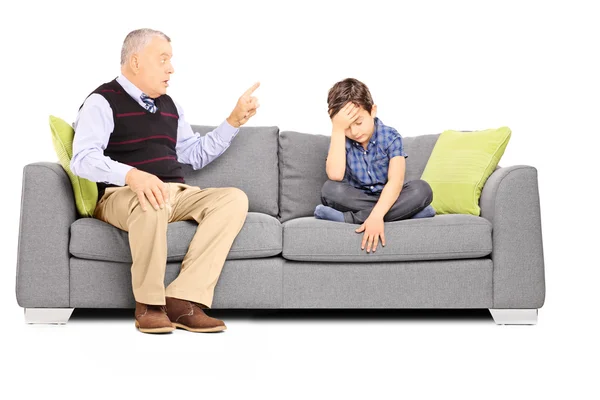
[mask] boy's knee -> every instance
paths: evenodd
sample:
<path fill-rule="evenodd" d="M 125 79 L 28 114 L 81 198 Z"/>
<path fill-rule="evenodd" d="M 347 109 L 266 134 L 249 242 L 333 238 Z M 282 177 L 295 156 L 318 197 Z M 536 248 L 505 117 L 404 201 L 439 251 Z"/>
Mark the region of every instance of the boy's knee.
<path fill-rule="evenodd" d="M 428 204 L 432 202 L 433 196 L 433 192 L 431 187 L 427 181 L 420 179 L 415 181 L 414 182 L 417 187 L 417 190 L 420 195 Z"/>
<path fill-rule="evenodd" d="M 340 199 L 344 194 L 344 183 L 336 181 L 329 180 L 324 183 L 321 191 L 321 195 L 322 199 L 327 200 L 331 200 L 335 201 L 336 199 Z"/>

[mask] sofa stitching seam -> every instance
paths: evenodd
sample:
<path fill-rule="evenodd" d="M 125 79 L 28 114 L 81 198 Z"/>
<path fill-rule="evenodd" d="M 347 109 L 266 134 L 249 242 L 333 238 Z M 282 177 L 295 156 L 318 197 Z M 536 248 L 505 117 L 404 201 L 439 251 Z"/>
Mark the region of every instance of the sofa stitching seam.
<path fill-rule="evenodd" d="M 466 253 L 469 254 L 478 254 L 484 251 L 489 251 L 486 249 L 482 250 L 476 250 L 454 251 L 437 252 L 415 253 L 398 253 L 384 254 L 381 256 L 404 256 L 421 255 L 426 254 L 424 255 L 433 254 L 437 255 L 444 254 L 462 254 Z M 309 256 L 329 256 L 339 258 L 355 258 L 357 255 L 350 255 L 328 254 L 320 254 L 310 253 Z M 286 253 L 287 256 L 305 256 L 306 254 L 301 253 L 289 254 L 291 253 Z"/>

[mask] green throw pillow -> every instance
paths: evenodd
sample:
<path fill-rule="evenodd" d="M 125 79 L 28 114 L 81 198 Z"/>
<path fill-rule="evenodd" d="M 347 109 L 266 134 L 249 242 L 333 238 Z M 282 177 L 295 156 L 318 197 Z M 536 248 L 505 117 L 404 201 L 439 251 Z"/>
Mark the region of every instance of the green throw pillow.
<path fill-rule="evenodd" d="M 511 135 L 511 131 L 507 126 L 502 128 L 470 132 L 464 132 L 449 130 L 443 132 L 439 137 L 431 154 L 421 178 L 429 183 L 433 192 L 433 200 L 431 204 L 438 214 L 465 214 L 480 215 L 479 199 L 485 182 L 497 166 L 505 150 Z"/>
<path fill-rule="evenodd" d="M 72 147 L 73 145 L 74 131 L 73 127 L 63 120 L 57 117 L 51 115 L 49 118 L 52 135 L 52 141 L 60 163 L 68 175 L 72 185 L 77 210 L 80 216 L 88 217 L 92 217 L 96 206 L 98 193 L 97 185 L 96 183 L 77 176 L 70 170 L 70 162 L 73 154 Z"/>

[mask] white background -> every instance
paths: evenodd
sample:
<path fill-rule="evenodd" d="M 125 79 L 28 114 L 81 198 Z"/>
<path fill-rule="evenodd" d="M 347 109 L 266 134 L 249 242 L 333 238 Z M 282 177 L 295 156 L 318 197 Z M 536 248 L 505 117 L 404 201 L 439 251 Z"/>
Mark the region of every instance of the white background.
<path fill-rule="evenodd" d="M 385 3 L 373 1 L 315 2 L 158 2 L 145 0 L 110 2 L 13 2 L 2 6 L 2 122 L 3 220 L 1 289 L 3 317 L 2 364 L 10 369 L 2 389 L 80 398 L 122 394 L 214 398 L 372 398 L 376 396 L 416 398 L 537 398 L 541 396 L 588 398 L 599 394 L 591 379 L 598 377 L 598 217 L 596 205 L 600 92 L 598 48 L 600 14 L 594 2 L 470 1 Z M 120 46 L 127 33 L 142 26 L 162 30 L 172 38 L 174 73 L 169 92 L 185 109 L 189 123 L 217 125 L 229 114 L 240 94 L 257 80 L 261 107 L 248 126 L 276 125 L 282 129 L 329 135 L 326 101 L 327 91 L 338 80 L 353 76 L 369 85 L 382 120 L 405 136 L 435 133 L 448 129 L 473 130 L 509 126 L 513 134 L 500 165 L 528 164 L 538 168 L 548 294 L 537 326 L 496 326 L 487 313 L 416 313 L 362 314 L 356 319 L 347 314 L 258 317 L 251 314 L 221 314 L 230 328 L 220 335 L 196 335 L 181 331 L 161 337 L 139 334 L 134 328 L 130 312 L 74 317 L 67 326 L 27 326 L 15 298 L 15 275 L 22 166 L 35 161 L 55 161 L 47 118 L 51 113 L 71 122 L 85 97 L 100 84 L 119 75 Z"/>

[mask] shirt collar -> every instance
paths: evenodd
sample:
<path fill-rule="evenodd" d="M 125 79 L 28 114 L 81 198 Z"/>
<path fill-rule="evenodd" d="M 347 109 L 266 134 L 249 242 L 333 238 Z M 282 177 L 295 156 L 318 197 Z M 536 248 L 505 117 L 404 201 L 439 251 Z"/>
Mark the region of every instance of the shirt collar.
<path fill-rule="evenodd" d="M 123 88 L 132 98 L 138 102 L 143 105 L 143 103 L 141 99 L 141 95 L 144 93 L 138 88 L 130 81 L 123 75 L 121 73 L 116 79 L 117 81 Z"/>
<path fill-rule="evenodd" d="M 374 119 L 374 130 L 373 134 L 370 139 L 370 141 L 367 147 L 368 148 L 373 145 L 375 145 L 377 141 L 378 133 L 382 128 L 384 126 L 380 119 L 376 116 Z M 358 147 L 362 147 L 362 145 L 354 140 L 350 139 L 347 138 L 347 142 L 348 144 L 347 148 L 350 148 L 351 146 Z"/>
<path fill-rule="evenodd" d="M 379 135 L 379 133 L 383 127 L 384 126 L 380 119 L 377 117 L 375 117 L 374 119 L 375 129 L 374 127 L 374 132 L 372 136 L 370 142 L 371 140 L 372 144 L 375 144 Z"/>

